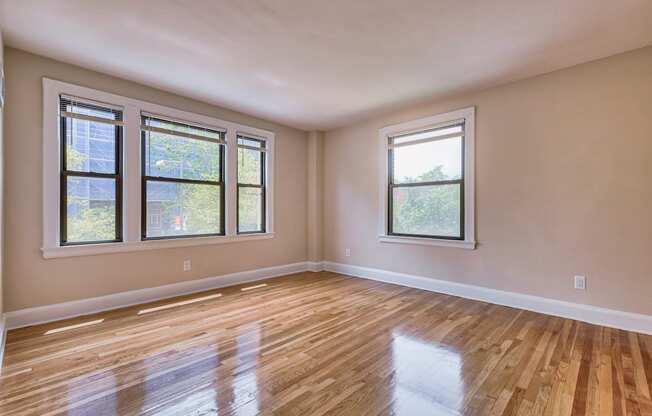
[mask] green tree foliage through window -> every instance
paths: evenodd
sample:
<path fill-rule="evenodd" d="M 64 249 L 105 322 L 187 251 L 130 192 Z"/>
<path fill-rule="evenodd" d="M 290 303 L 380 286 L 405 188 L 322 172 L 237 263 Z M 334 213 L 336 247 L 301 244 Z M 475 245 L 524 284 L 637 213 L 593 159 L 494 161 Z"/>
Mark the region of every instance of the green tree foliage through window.
<path fill-rule="evenodd" d="M 460 231 L 460 185 L 455 183 L 450 185 L 441 185 L 410 187 L 399 187 L 393 189 L 393 232 L 401 234 L 458 236 Z M 439 166 L 416 178 L 416 182 L 431 182 L 445 180 L 446 176 L 442 173 L 442 166 Z"/>
<path fill-rule="evenodd" d="M 264 143 L 260 141 L 246 138 L 238 138 L 238 144 L 251 147 L 238 147 L 238 232 L 260 232 L 264 231 L 264 223 L 263 218 L 264 214 L 264 177 L 263 177 L 265 153 L 263 151 Z"/>
<path fill-rule="evenodd" d="M 61 109 L 66 112 L 62 119 L 61 137 L 65 159 L 65 165 L 61 167 L 62 183 L 62 195 L 65 205 L 62 211 L 65 217 L 61 225 L 61 240 L 63 244 L 109 241 L 114 241 L 120 238 L 117 224 L 116 211 L 118 207 L 116 201 L 116 188 L 120 178 L 118 170 L 120 157 L 116 152 L 117 142 L 120 137 L 120 127 L 111 123 L 117 119 L 122 119 L 119 111 L 107 110 L 92 104 L 77 104 L 68 99 L 60 98 Z M 78 116 L 95 117 L 93 121 Z"/>
<path fill-rule="evenodd" d="M 463 142 L 464 130 L 460 124 L 441 128 L 412 133 L 390 139 L 389 159 L 391 163 L 389 195 L 391 214 L 389 231 L 393 234 L 432 237 L 453 238 L 458 239 L 463 237 L 461 213 L 463 206 L 462 202 L 463 184 Z"/>
<path fill-rule="evenodd" d="M 214 141 L 197 139 L 156 132 L 146 132 L 145 151 L 145 173 L 150 179 L 147 184 L 147 237 L 159 237 L 180 235 L 217 234 L 221 232 L 221 201 L 223 189 L 221 174 L 221 155 L 223 145 Z M 196 129 L 191 126 L 182 126 L 154 120 L 150 125 L 162 124 L 166 129 L 196 134 Z M 157 177 L 202 181 L 197 183 L 155 181 Z"/>
<path fill-rule="evenodd" d="M 80 197 L 69 191 L 67 201 L 68 206 L 67 211 L 74 214 L 68 216 L 67 229 L 68 241 L 78 242 L 111 240 L 115 239 L 115 205 L 104 203 L 93 203 L 89 197 Z M 68 169 L 74 171 L 81 171 L 81 170 L 90 157 L 75 149 L 70 146 L 67 150 L 67 161 Z M 88 187 L 90 183 L 89 179 L 69 178 L 68 182 L 75 182 L 82 185 Z M 74 188 L 68 185 L 69 190 Z"/>
<path fill-rule="evenodd" d="M 221 202 L 224 193 L 220 152 L 224 151 L 224 145 L 210 140 L 202 140 L 147 130 L 145 134 L 145 174 L 148 178 L 146 198 L 147 210 L 147 237 L 160 237 L 182 235 L 216 234 L 221 232 L 222 221 Z M 97 194 L 98 187 L 104 189 L 106 184 L 99 185 L 93 180 L 70 179 L 69 189 L 86 189 L 81 193 L 69 193 L 67 201 L 68 211 L 67 233 L 69 241 L 99 241 L 115 239 L 115 194 L 107 195 Z M 240 188 L 238 202 L 239 223 L 241 231 L 261 231 L 262 225 L 264 184 L 262 174 L 264 152 L 238 148 L 238 182 L 261 186 Z M 88 147 L 81 150 L 68 145 L 66 159 L 69 171 L 82 171 L 93 162 L 94 155 Z M 154 120 L 148 124 L 184 133 L 196 133 L 195 127 Z M 155 178 L 184 179 L 208 183 L 166 182 Z M 221 138 L 208 134 L 208 139 Z M 94 185 L 95 192 L 90 191 Z"/>

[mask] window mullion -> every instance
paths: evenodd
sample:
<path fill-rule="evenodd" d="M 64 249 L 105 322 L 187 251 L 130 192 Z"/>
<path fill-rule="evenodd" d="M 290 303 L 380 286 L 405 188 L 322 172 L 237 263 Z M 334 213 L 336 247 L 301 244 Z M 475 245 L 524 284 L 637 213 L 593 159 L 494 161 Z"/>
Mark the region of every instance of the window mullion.
<path fill-rule="evenodd" d="M 67 176 L 82 177 L 93 178 L 97 178 L 116 179 L 119 175 L 116 173 L 106 173 L 92 172 L 70 171 L 65 171 L 64 169 L 63 173 Z"/>
<path fill-rule="evenodd" d="M 125 109 L 125 126 L 123 129 L 123 144 L 122 148 L 123 164 L 122 186 L 123 194 L 123 241 L 133 243 L 141 241 L 141 181 L 137 179 L 141 173 L 140 159 L 141 153 L 140 110 L 137 106 L 129 105 Z"/>
<path fill-rule="evenodd" d="M 145 175 L 144 178 L 150 181 L 166 182 L 181 183 L 189 184 L 208 185 L 220 186 L 223 183 L 219 181 L 201 180 L 171 177 L 157 176 L 151 176 Z"/>
<path fill-rule="evenodd" d="M 225 224 L 226 228 L 225 232 L 227 236 L 233 236 L 237 235 L 237 206 L 238 202 L 237 189 L 237 159 L 238 155 L 237 140 L 237 135 L 235 129 L 229 129 L 226 134 L 226 142 L 227 140 L 225 159 L 225 176 L 224 181 L 226 185 L 224 188 L 225 196 L 225 210 L 226 220 Z"/>
<path fill-rule="evenodd" d="M 456 179 L 452 180 L 437 181 L 421 182 L 412 182 L 400 183 L 396 184 L 394 183 L 390 184 L 390 187 L 394 187 L 396 188 L 403 187 L 426 186 L 450 185 L 453 184 L 461 184 L 463 181 L 463 179 Z"/>

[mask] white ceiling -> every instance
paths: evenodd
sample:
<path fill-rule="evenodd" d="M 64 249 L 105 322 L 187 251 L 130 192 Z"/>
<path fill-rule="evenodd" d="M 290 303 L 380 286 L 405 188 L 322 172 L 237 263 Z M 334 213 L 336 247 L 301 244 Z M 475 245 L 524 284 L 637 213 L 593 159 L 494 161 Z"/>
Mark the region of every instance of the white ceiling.
<path fill-rule="evenodd" d="M 550 71 L 652 44 L 652 0 L 464 0 L 242 0 L 222 1 L 200 0 L 0 0 L 0 25 L 8 45 L 303 129 L 331 129 L 401 105 L 431 97 L 481 88 Z"/>

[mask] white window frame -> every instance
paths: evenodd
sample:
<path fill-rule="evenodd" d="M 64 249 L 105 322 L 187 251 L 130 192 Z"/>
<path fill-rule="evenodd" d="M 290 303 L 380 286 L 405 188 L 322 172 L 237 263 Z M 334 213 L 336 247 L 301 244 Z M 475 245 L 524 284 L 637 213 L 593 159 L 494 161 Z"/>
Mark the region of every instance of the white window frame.
<path fill-rule="evenodd" d="M 69 257 L 144 250 L 226 243 L 274 238 L 274 148 L 275 134 L 270 131 L 193 113 L 43 77 L 43 239 L 42 252 L 44 258 Z M 225 236 L 175 238 L 167 240 L 141 240 L 141 117 L 142 113 L 156 114 L 176 121 L 194 123 L 226 130 L 225 179 Z M 123 107 L 124 128 L 123 133 L 123 242 L 61 246 L 59 240 L 60 160 L 59 113 L 59 98 L 61 94 L 107 103 Z M 267 149 L 266 172 L 266 232 L 254 234 L 236 234 L 237 138 L 238 133 L 252 135 L 265 140 Z"/>
<path fill-rule="evenodd" d="M 475 163 L 475 106 L 385 127 L 379 130 L 380 156 L 379 220 L 378 231 L 379 242 L 452 247 L 468 249 L 475 249 L 476 244 L 475 235 L 475 175 L 474 171 Z M 464 156 L 464 240 L 453 240 L 424 237 L 396 236 L 388 234 L 389 174 L 389 168 L 388 163 L 390 138 L 399 135 L 431 129 L 461 119 L 465 120 Z"/>

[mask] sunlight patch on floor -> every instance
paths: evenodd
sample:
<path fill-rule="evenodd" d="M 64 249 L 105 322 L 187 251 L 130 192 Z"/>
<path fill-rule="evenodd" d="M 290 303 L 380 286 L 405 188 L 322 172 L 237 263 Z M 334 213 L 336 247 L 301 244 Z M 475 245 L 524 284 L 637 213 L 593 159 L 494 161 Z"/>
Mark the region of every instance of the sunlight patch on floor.
<path fill-rule="evenodd" d="M 266 285 L 268 284 L 260 284 L 256 285 L 247 287 L 241 288 L 241 291 L 246 291 L 255 289 L 268 286 Z"/>
<path fill-rule="evenodd" d="M 67 326 L 53 329 L 45 332 L 44 335 L 48 335 L 57 333 L 70 330 L 98 324 L 104 322 L 104 319 L 98 319 L 100 320 L 95 320 L 77 324 Z"/>
<path fill-rule="evenodd" d="M 216 294 L 200 297 L 178 302 L 173 303 L 151 308 L 144 309 L 139 311 L 138 314 L 139 315 L 150 313 L 152 312 L 164 310 L 194 303 L 221 297 L 223 295 L 219 294 Z"/>

